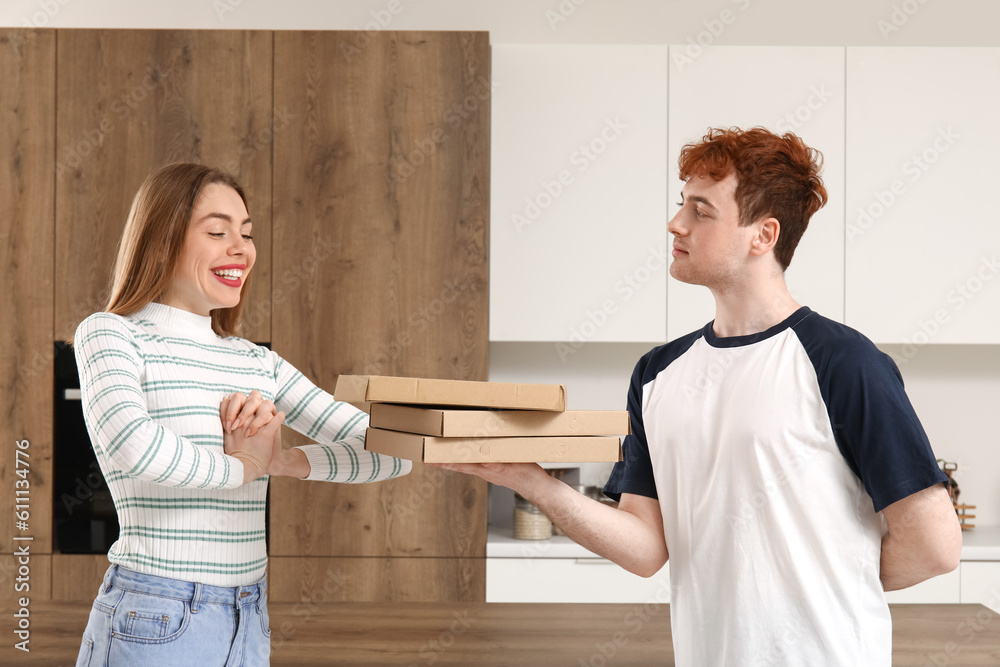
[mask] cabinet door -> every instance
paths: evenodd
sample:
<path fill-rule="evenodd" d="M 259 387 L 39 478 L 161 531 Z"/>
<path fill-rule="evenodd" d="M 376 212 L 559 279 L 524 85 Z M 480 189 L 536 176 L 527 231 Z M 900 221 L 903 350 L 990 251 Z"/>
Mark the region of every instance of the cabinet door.
<path fill-rule="evenodd" d="M 300 558 L 279 556 L 270 558 L 269 575 L 269 596 L 275 602 L 297 602 L 319 604 L 330 602 L 482 602 L 484 598 L 486 558 L 446 558 L 392 557 L 384 558 L 318 557 Z"/>
<path fill-rule="evenodd" d="M 197 161 L 233 172 L 247 192 L 257 252 L 253 284 L 245 299 L 243 337 L 263 342 L 270 340 L 270 232 L 271 144 L 274 133 L 282 132 L 282 116 L 272 122 L 271 33 L 263 31 L 98 30 L 59 30 L 58 39 L 58 107 L 55 176 L 56 198 L 56 244 L 55 327 L 57 340 L 66 340 L 81 320 L 104 307 L 117 248 L 134 193 L 151 170 L 172 161 Z"/>
<path fill-rule="evenodd" d="M 57 553 L 52 555 L 52 600 L 93 600 L 96 596 L 110 563 L 106 554 L 63 554 Z"/>
<path fill-rule="evenodd" d="M 490 341 L 661 342 L 665 333 L 666 219 L 666 47 L 632 46 L 493 45 L 492 191 L 491 196 Z"/>
<path fill-rule="evenodd" d="M 847 167 L 846 320 L 878 343 L 904 343 L 903 355 L 912 355 L 927 343 L 1000 343 L 1000 262 L 1000 216 L 991 195 L 1000 179 L 1000 134 L 996 130 L 996 111 L 1000 106 L 1000 48 L 851 47 L 847 49 Z"/>
<path fill-rule="evenodd" d="M 55 143 L 55 34 L 48 30 L 11 30 L 0 38 L 0 81 L 4 82 L 0 102 L 0 275 L 0 309 L 4 344 L 0 345 L 0 395 L 5 403 L 0 444 L 0 480 L 7 498 L 0 519 L 0 536 L 5 554 L 0 565 L 0 578 L 10 590 L 14 588 L 3 574 L 17 571 L 16 562 L 9 554 L 26 544 L 33 555 L 51 552 L 52 492 L 51 488 L 54 355 L 52 341 L 54 211 L 53 154 Z M 28 536 L 32 541 L 13 541 Z"/>
<path fill-rule="evenodd" d="M 675 46 L 671 50 L 669 126 L 669 178 L 670 216 L 676 213 L 683 182 L 679 180 L 677 162 L 680 149 L 687 143 L 698 142 L 710 127 L 750 127 L 759 125 L 777 133 L 794 132 L 824 157 L 823 180 L 831 199 L 813 216 L 785 275 L 793 299 L 832 319 L 842 321 L 844 266 L 843 258 L 844 126 L 844 49 L 839 47 L 737 47 L 717 46 L 705 50 L 696 61 L 687 60 L 685 47 Z M 698 329 L 714 318 L 715 306 L 710 292 L 704 287 L 682 283 L 670 277 L 668 281 L 668 340 Z"/>
<path fill-rule="evenodd" d="M 918 604 L 939 603 L 956 604 L 960 602 L 960 586 L 961 578 L 960 573 L 958 569 L 952 572 L 929 579 L 905 589 L 885 592 L 886 601 L 891 604 L 900 603 Z"/>
<path fill-rule="evenodd" d="M 488 558 L 486 564 L 486 602 L 617 603 L 653 603 L 666 604 L 670 602 L 669 564 L 652 577 L 645 578 L 632 574 L 611 561 L 599 558 Z"/>
<path fill-rule="evenodd" d="M 992 561 L 963 561 L 960 566 L 961 578 L 961 603 L 980 603 L 1000 614 L 1000 562 Z"/>
<path fill-rule="evenodd" d="M 371 37 L 349 32 L 276 33 L 275 39 L 275 105 L 292 117 L 286 130 L 275 134 L 274 350 L 329 393 L 342 372 L 485 381 L 488 366 L 487 299 L 490 56 L 487 33 L 379 33 Z M 417 465 L 408 477 L 376 484 L 326 484 L 278 478 L 271 484 L 271 554 L 280 556 L 425 557 L 483 557 L 486 550 L 486 483 L 480 479 Z M 309 441 L 286 430 L 292 445 Z"/>

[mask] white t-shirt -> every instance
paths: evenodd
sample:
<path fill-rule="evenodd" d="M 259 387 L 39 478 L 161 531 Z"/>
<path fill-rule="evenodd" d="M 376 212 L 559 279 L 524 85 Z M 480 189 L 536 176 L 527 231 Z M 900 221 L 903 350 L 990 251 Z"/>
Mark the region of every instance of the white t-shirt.
<path fill-rule="evenodd" d="M 631 493 L 659 499 L 671 567 L 671 621 L 676 664 L 680 667 L 794 665 L 853 667 L 891 665 L 891 620 L 879 577 L 883 507 L 945 479 L 906 394 L 896 365 L 861 334 L 802 307 L 782 323 L 760 334 L 728 338 L 715 337 L 712 325 L 648 352 L 636 365 L 627 401 L 634 433 L 625 440 L 623 461 L 617 464 L 604 491 L 613 497 Z"/>

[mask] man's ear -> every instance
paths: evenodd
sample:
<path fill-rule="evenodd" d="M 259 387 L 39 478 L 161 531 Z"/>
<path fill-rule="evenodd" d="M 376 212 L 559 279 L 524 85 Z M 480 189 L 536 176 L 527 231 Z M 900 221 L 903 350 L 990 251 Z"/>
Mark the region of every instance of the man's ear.
<path fill-rule="evenodd" d="M 756 224 L 757 232 L 752 240 L 751 247 L 751 255 L 758 256 L 763 255 L 773 250 L 777 242 L 780 231 L 780 224 L 776 218 L 771 217 L 761 220 Z"/>

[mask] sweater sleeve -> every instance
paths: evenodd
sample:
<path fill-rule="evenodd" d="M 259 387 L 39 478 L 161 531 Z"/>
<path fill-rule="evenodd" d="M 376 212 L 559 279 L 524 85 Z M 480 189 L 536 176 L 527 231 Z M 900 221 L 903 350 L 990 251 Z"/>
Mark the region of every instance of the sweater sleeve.
<path fill-rule="evenodd" d="M 177 435 L 153 420 L 150 416 L 141 383 L 143 361 L 132 330 L 120 316 L 98 312 L 84 320 L 75 331 L 74 348 L 80 378 L 82 405 L 87 429 L 94 447 L 114 469 L 144 481 L 179 488 L 224 489 L 240 487 L 244 474 L 242 462 L 221 452 L 198 446 L 186 438 Z"/>
<path fill-rule="evenodd" d="M 309 476 L 302 479 L 348 483 L 361 483 L 381 481 L 408 474 L 413 466 L 410 461 L 366 451 L 364 447 L 368 415 L 349 404 L 336 400 L 329 394 L 313 384 L 299 371 L 275 354 L 275 370 L 278 388 L 274 402 L 277 409 L 285 413 L 285 424 L 318 443 L 299 447 L 306 456 L 312 468 Z"/>

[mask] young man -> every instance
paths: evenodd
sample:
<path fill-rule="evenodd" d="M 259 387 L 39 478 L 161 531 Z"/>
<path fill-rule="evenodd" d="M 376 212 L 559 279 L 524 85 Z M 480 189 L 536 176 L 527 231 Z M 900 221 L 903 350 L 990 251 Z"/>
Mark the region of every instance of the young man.
<path fill-rule="evenodd" d="M 680 153 L 680 175 L 685 182 L 680 210 L 666 228 L 674 237 L 672 277 L 708 287 L 716 300 L 716 318 L 702 329 L 648 352 L 635 367 L 627 400 L 633 431 L 604 491 L 621 500 L 617 510 L 585 498 L 532 464 L 445 465 L 512 488 L 537 506 L 579 543 L 641 576 L 652 576 L 670 557 L 672 633 L 677 666 L 733 665 L 890 666 L 891 621 L 883 590 L 901 589 L 956 568 L 961 550 L 960 528 L 928 440 L 907 398 L 897 366 L 861 334 L 795 303 L 787 289 L 783 275 L 812 214 L 827 201 L 820 175 L 820 156 L 795 136 L 756 129 L 716 129 Z"/>

